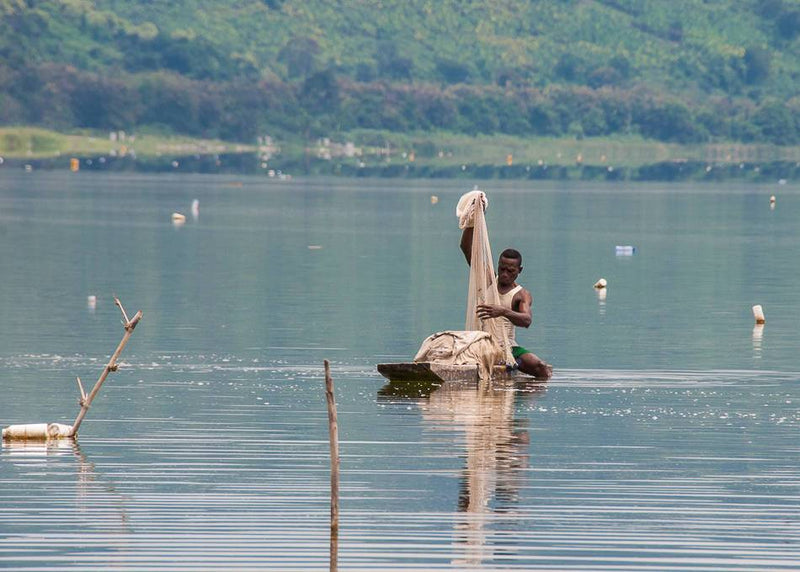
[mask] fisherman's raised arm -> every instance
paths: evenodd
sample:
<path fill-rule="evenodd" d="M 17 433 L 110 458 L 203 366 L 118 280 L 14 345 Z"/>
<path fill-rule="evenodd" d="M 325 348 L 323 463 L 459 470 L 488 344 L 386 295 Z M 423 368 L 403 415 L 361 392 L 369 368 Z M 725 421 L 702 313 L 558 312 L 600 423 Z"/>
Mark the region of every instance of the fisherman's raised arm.
<path fill-rule="evenodd" d="M 456 213 L 459 218 L 459 225 L 463 230 L 460 245 L 462 251 L 469 266 L 471 266 L 471 254 L 473 242 L 474 226 L 474 210 L 479 207 L 485 212 L 488 202 L 485 194 L 476 187 L 475 190 L 468 192 L 462 196 L 456 209 Z"/>
<path fill-rule="evenodd" d="M 471 252 L 472 248 L 474 227 L 468 227 L 463 230 L 460 245 L 460 247 L 464 255 L 468 265 L 471 265 Z"/>

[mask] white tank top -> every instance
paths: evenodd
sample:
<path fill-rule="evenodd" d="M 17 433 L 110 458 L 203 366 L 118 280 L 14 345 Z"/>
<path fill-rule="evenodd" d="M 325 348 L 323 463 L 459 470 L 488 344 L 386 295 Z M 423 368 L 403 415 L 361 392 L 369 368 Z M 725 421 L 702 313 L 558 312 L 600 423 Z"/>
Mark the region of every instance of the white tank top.
<path fill-rule="evenodd" d="M 499 294 L 500 305 L 506 308 L 513 310 L 512 302 L 515 295 L 523 288 L 520 284 L 503 294 Z M 518 345 L 515 339 L 515 327 L 513 323 L 503 316 L 502 320 L 503 326 L 506 330 L 510 346 L 513 347 Z"/>

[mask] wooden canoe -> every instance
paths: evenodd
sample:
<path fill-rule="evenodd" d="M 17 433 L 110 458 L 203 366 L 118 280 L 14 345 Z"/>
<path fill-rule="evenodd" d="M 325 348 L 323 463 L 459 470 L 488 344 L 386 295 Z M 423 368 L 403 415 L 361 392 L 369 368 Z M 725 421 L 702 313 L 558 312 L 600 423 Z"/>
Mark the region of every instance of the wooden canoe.
<path fill-rule="evenodd" d="M 451 366 L 427 362 L 413 363 L 397 363 L 377 364 L 378 371 L 390 381 L 378 391 L 378 399 L 410 399 L 414 400 L 429 397 L 435 392 L 447 387 L 451 391 L 476 390 L 481 386 L 476 365 Z M 494 389 L 511 389 L 522 394 L 531 395 L 541 393 L 547 385 L 546 381 L 537 379 L 515 370 L 509 371 L 503 366 L 495 366 L 492 383 L 488 386 Z"/>
<path fill-rule="evenodd" d="M 478 365 L 447 365 L 430 362 L 404 362 L 402 363 L 386 363 L 377 365 L 378 372 L 391 381 L 442 382 L 447 381 L 478 381 Z M 508 370 L 504 365 L 495 365 L 492 376 L 493 380 L 506 380 L 516 378 L 529 378 L 515 370 Z"/>

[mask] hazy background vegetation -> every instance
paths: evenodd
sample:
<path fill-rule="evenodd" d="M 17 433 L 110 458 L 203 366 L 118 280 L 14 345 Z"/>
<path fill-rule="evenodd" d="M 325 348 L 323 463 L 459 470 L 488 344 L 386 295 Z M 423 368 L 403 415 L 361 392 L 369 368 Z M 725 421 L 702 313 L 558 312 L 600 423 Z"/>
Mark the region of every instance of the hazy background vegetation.
<path fill-rule="evenodd" d="M 0 125 L 38 126 L 63 131 L 74 129 L 125 130 L 250 142 L 266 134 L 282 140 L 313 141 L 316 137 L 346 135 L 365 145 L 383 145 L 394 134 L 504 135 L 521 138 L 626 138 L 685 144 L 729 142 L 793 145 L 800 143 L 800 0 L 403 0 L 240 0 L 227 2 L 210 0 L 0 0 Z"/>

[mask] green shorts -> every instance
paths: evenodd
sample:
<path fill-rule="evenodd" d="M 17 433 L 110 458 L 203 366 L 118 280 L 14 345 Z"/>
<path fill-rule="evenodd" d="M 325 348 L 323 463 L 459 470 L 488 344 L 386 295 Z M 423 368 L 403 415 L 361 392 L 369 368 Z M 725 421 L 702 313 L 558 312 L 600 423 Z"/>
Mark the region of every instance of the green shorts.
<path fill-rule="evenodd" d="M 514 346 L 511 348 L 513 357 L 519 362 L 520 357 L 525 354 L 531 353 L 530 351 L 525 348 L 521 346 Z"/>

